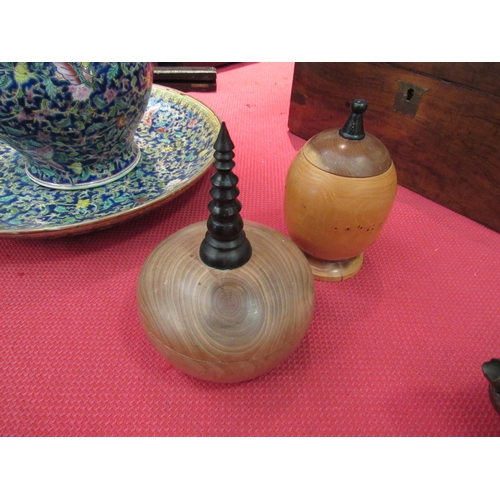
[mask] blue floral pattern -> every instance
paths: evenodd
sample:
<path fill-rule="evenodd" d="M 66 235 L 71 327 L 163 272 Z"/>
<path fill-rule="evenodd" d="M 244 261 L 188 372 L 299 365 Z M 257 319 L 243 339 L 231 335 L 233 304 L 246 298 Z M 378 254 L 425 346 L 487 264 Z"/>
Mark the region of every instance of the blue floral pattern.
<path fill-rule="evenodd" d="M 210 109 L 196 99 L 171 89 L 154 85 L 147 109 L 135 135 L 135 139 L 142 152 L 140 161 L 133 171 L 107 185 L 76 191 L 57 190 L 39 186 L 27 177 L 23 158 L 8 145 L 0 142 L 0 237 L 49 237 L 86 232 L 119 223 L 154 208 L 167 201 L 191 185 L 204 174 L 213 162 L 213 146 L 220 128 L 220 120 Z"/>
<path fill-rule="evenodd" d="M 118 63 L 18 62 L 14 63 L 0 63 L 0 138 L 24 155 L 27 161 L 27 173 L 34 180 L 46 186 L 70 189 L 84 188 L 110 181 L 132 169 L 139 159 L 140 152 L 134 141 L 134 134 L 149 101 L 153 76 L 151 63 L 125 62 Z"/>

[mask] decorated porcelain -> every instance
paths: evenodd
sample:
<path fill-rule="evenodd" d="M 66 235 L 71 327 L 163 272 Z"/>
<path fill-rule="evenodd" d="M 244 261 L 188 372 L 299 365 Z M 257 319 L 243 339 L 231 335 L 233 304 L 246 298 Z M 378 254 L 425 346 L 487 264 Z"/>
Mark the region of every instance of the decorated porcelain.
<path fill-rule="evenodd" d="M 6 144 L 0 143 L 0 237 L 54 237 L 87 232 L 120 223 L 157 207 L 170 200 L 188 188 L 204 174 L 213 162 L 213 146 L 220 128 L 220 121 L 210 109 L 195 99 L 180 92 L 154 85 L 148 107 L 135 135 L 135 139 L 142 152 L 138 166 L 123 177 L 107 185 L 86 190 L 70 191 L 48 189 L 31 182 L 26 173 L 22 156 Z"/>
<path fill-rule="evenodd" d="M 134 168 L 140 158 L 140 150 L 133 138 L 148 103 L 152 86 L 152 67 L 150 63 L 122 62 L 118 63 L 14 62 L 0 64 L 0 139 L 21 153 L 25 159 L 27 176 L 37 183 L 47 187 L 62 189 L 79 189 L 97 186 L 116 180 Z"/>

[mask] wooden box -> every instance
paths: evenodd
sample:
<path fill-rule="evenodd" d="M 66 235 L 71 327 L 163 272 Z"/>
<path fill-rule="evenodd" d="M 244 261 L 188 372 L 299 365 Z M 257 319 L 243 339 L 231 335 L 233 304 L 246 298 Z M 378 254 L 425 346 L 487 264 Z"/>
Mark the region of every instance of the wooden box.
<path fill-rule="evenodd" d="M 364 114 L 365 130 L 375 135 L 386 145 L 395 163 L 400 184 L 444 206 L 500 233 L 500 63 L 296 63 L 295 67 L 289 115 L 289 131 L 307 140 L 317 133 L 328 128 L 342 127 L 349 114 L 349 104 L 355 98 L 365 98 L 368 103 L 368 111 Z"/>

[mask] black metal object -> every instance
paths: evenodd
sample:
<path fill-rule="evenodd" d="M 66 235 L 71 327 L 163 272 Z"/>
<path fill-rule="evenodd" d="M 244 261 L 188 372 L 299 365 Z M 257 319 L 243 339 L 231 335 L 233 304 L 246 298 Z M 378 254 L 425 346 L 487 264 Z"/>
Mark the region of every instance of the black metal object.
<path fill-rule="evenodd" d="M 367 102 L 363 99 L 355 99 L 351 104 L 351 110 L 352 112 L 350 116 L 341 130 L 340 128 L 339 134 L 343 137 L 347 139 L 354 140 L 362 140 L 365 136 L 363 122 L 363 114 L 366 110 L 368 106 Z"/>
<path fill-rule="evenodd" d="M 414 118 L 424 93 L 430 89 L 421 86 L 399 80 L 398 82 L 400 87 L 396 96 L 393 110 L 400 113 Z"/>
<path fill-rule="evenodd" d="M 206 92 L 216 91 L 216 67 L 168 66 L 156 66 L 153 68 L 154 74 L 153 78 L 154 83 L 161 84 L 185 92 L 191 91 Z"/>
<path fill-rule="evenodd" d="M 500 359 L 493 359 L 488 362 L 484 363 L 482 366 L 483 373 L 489 382 L 489 394 L 491 402 L 496 411 L 500 414 Z"/>
<path fill-rule="evenodd" d="M 217 171 L 211 178 L 212 187 L 210 193 L 213 199 L 208 206 L 210 213 L 207 223 L 208 230 L 203 241 L 200 246 L 200 258 L 208 266 L 219 269 L 235 269 L 248 262 L 252 254 L 252 249 L 243 229 L 243 221 L 240 215 L 241 203 L 236 199 L 240 192 L 237 187 L 238 177 L 231 171 L 235 165 L 234 160 L 234 147 L 224 122 L 223 122 L 215 144 L 215 159 L 214 166 Z"/>

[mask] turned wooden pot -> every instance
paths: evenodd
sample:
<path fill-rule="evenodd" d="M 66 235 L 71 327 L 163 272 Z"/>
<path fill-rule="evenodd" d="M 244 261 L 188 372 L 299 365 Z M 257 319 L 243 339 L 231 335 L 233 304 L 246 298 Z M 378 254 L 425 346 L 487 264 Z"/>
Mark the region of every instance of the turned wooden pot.
<path fill-rule="evenodd" d="M 364 100 L 355 100 L 352 106 L 352 115 L 342 129 L 330 129 L 317 134 L 304 145 L 292 161 L 286 178 L 285 195 L 285 222 L 291 238 L 306 254 L 316 280 L 338 281 L 352 277 L 360 270 L 363 260 L 363 253 L 378 237 L 386 222 L 394 202 L 397 188 L 397 179 L 395 167 L 388 151 L 381 141 L 373 135 L 363 131 L 362 116 L 367 107 Z"/>
<path fill-rule="evenodd" d="M 175 367 L 196 378 L 218 382 L 237 382 L 253 378 L 269 371 L 285 360 L 296 348 L 305 335 L 312 318 L 315 297 L 314 282 L 307 260 L 295 244 L 281 234 L 267 227 L 251 222 L 245 223 L 245 232 L 253 250 L 251 259 L 244 265 L 232 270 L 220 270 L 208 266 L 200 259 L 199 248 L 206 231 L 206 222 L 201 222 L 187 227 L 168 238 L 154 250 L 143 266 L 138 283 L 137 298 L 141 323 L 149 339 L 159 352 Z"/>
<path fill-rule="evenodd" d="M 242 205 L 236 199 L 239 191 L 236 185 L 238 179 L 232 172 L 233 146 L 223 122 L 215 147 L 216 172 L 211 179 L 213 200 L 209 203 L 210 216 L 207 222 L 202 221 L 183 228 L 166 239 L 155 248 L 142 267 L 137 288 L 137 299 L 140 319 L 148 338 L 156 348 L 173 366 L 194 377 L 214 382 L 239 382 L 259 376 L 273 369 L 290 355 L 302 340 L 312 319 L 315 297 L 314 279 L 307 260 L 301 251 L 291 240 L 275 230 L 254 222 L 243 222 L 239 214 Z"/>

